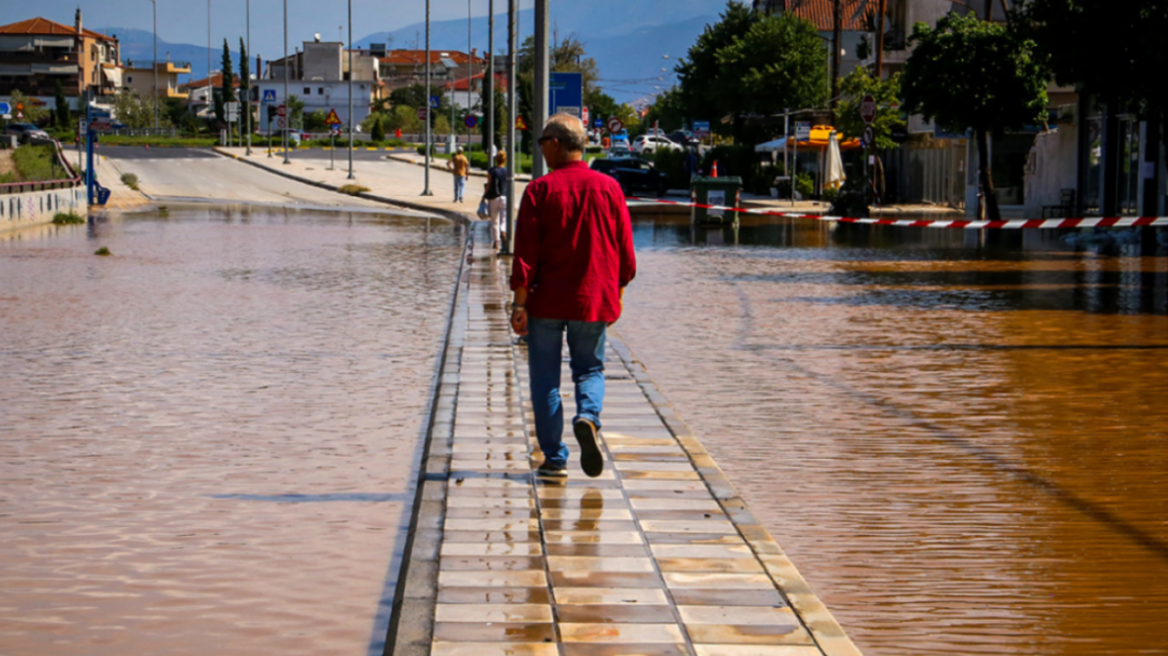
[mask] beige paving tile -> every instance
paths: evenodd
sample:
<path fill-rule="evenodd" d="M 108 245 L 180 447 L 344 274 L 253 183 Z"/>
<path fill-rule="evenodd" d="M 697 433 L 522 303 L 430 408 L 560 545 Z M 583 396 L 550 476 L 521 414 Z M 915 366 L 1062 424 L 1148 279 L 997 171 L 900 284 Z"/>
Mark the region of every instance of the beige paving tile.
<path fill-rule="evenodd" d="M 650 551 L 643 545 L 614 545 L 592 544 L 549 544 L 546 548 L 548 556 L 582 556 L 607 558 L 614 557 L 650 557 Z"/>
<path fill-rule="evenodd" d="M 668 598 L 663 590 L 650 588 L 589 588 L 557 587 L 552 590 L 557 605 L 582 604 L 598 604 L 611 605 L 616 604 L 639 605 L 657 605 L 668 604 Z"/>
<path fill-rule="evenodd" d="M 534 508 L 535 504 L 534 499 L 528 496 L 522 497 L 492 497 L 470 496 L 449 496 L 446 502 L 448 508 Z"/>
<path fill-rule="evenodd" d="M 509 520 L 532 519 L 538 516 L 535 508 L 482 507 L 472 508 L 447 507 L 446 519 L 504 519 Z"/>
<path fill-rule="evenodd" d="M 629 604 L 607 605 L 597 604 L 593 605 L 558 605 L 556 611 L 558 620 L 562 623 L 671 623 L 676 622 L 673 608 L 668 605 L 635 605 Z"/>
<path fill-rule="evenodd" d="M 616 588 L 653 588 L 660 589 L 664 585 L 659 575 L 655 572 L 619 572 L 584 570 L 552 570 L 551 574 L 553 586 Z"/>
<path fill-rule="evenodd" d="M 571 570 L 606 572 L 651 572 L 655 571 L 652 559 L 648 558 L 636 558 L 630 557 L 616 558 L 555 556 L 548 556 L 547 561 L 549 569 L 555 571 L 573 571 Z"/>
<path fill-rule="evenodd" d="M 439 552 L 443 556 L 538 556 L 543 554 L 542 544 L 529 542 L 517 543 L 457 543 L 443 542 Z"/>
<path fill-rule="evenodd" d="M 454 642 L 437 642 L 432 643 L 431 656 L 558 656 L 558 650 L 556 645 L 552 643 L 538 643 Z"/>
<path fill-rule="evenodd" d="M 693 643 L 770 645 L 783 644 L 810 645 L 814 644 L 809 633 L 799 625 L 737 625 L 715 624 L 686 624 L 686 629 Z"/>
<path fill-rule="evenodd" d="M 627 490 L 647 490 L 690 491 L 702 491 L 708 493 L 710 492 L 704 482 L 698 481 L 664 480 L 636 480 L 624 479 L 621 486 Z"/>
<path fill-rule="evenodd" d="M 445 530 L 452 531 L 496 531 L 539 530 L 539 520 L 526 518 L 522 519 L 458 519 L 452 518 L 445 521 Z"/>
<path fill-rule="evenodd" d="M 696 656 L 822 656 L 822 652 L 817 647 L 811 646 L 781 645 L 694 645 Z"/>
<path fill-rule="evenodd" d="M 541 512 L 542 518 L 552 520 L 574 520 L 578 519 L 593 520 L 629 520 L 633 519 L 631 511 L 626 509 L 594 508 L 545 508 Z"/>
<path fill-rule="evenodd" d="M 438 589 L 437 603 L 456 604 L 469 603 L 473 604 L 496 603 L 525 604 L 551 604 L 551 595 L 548 588 L 544 587 L 487 588 L 467 587 L 447 588 Z"/>
<path fill-rule="evenodd" d="M 452 570 L 467 571 L 520 571 L 541 569 L 544 565 L 544 559 L 539 556 L 445 556 L 440 559 L 439 566 L 442 571 Z"/>
<path fill-rule="evenodd" d="M 586 497 L 608 500 L 624 500 L 624 495 L 620 489 L 612 488 L 597 488 L 593 489 L 582 487 L 541 487 L 537 489 L 539 498 L 568 499 L 582 499 Z"/>
<path fill-rule="evenodd" d="M 448 604 L 438 603 L 435 608 L 435 622 L 553 622 L 551 605 L 529 604 L 507 604 L 503 603 L 483 604 Z"/>
<path fill-rule="evenodd" d="M 602 623 L 561 623 L 559 627 L 563 642 L 606 643 L 677 643 L 685 641 L 677 624 L 668 623 L 618 624 Z"/>
<path fill-rule="evenodd" d="M 622 479 L 627 482 L 636 481 L 656 481 L 660 482 L 665 481 L 696 481 L 700 480 L 700 475 L 690 467 L 687 471 L 622 471 Z"/>
<path fill-rule="evenodd" d="M 606 644 L 568 643 L 563 645 L 563 656 L 692 656 L 692 653 L 685 644 L 670 644 L 666 643 L 650 644 Z"/>
<path fill-rule="evenodd" d="M 675 603 L 679 605 L 750 606 L 764 606 L 781 607 L 787 605 L 777 589 L 756 589 L 746 590 L 730 588 L 723 590 L 671 588 L 670 593 Z"/>
<path fill-rule="evenodd" d="M 798 620 L 790 608 L 785 607 L 733 606 L 679 605 L 677 608 L 684 624 L 783 625 L 798 625 Z"/>
<path fill-rule="evenodd" d="M 433 640 L 437 642 L 455 642 L 526 643 L 555 643 L 555 624 L 546 622 L 530 623 L 494 622 L 490 623 L 478 622 L 435 622 Z"/>
<path fill-rule="evenodd" d="M 633 498 L 629 500 L 633 509 L 638 510 L 689 510 L 721 513 L 722 509 L 716 500 L 712 498 L 696 499 L 649 498 Z"/>
<path fill-rule="evenodd" d="M 635 460 L 631 461 L 619 460 L 614 462 L 615 467 L 622 472 L 640 471 L 675 472 L 690 472 L 695 471 L 693 467 L 688 461 L 684 462 L 660 462 L 644 460 Z"/>
<path fill-rule="evenodd" d="M 773 589 L 774 585 L 768 576 L 761 574 L 696 573 L 680 573 L 673 572 L 662 574 L 668 588 L 713 589 Z"/>
<path fill-rule="evenodd" d="M 539 542 L 541 538 L 539 531 L 445 531 L 442 538 L 444 543 L 483 543 L 487 542 L 509 544 Z"/>
<path fill-rule="evenodd" d="M 670 533 L 700 533 L 723 534 L 737 534 L 737 530 L 733 523 L 727 520 L 646 520 L 641 522 L 643 530 L 647 532 Z"/>
<path fill-rule="evenodd" d="M 638 531 L 614 531 L 601 533 L 589 531 L 547 531 L 545 535 L 548 543 L 575 544 L 644 544 L 643 538 Z"/>
<path fill-rule="evenodd" d="M 742 558 L 754 558 L 754 554 L 747 544 L 741 542 L 736 544 L 722 545 L 667 544 L 654 544 L 650 546 L 653 555 L 659 558 L 714 558 L 719 559 Z"/>
<path fill-rule="evenodd" d="M 657 562 L 662 572 L 695 572 L 748 573 L 765 573 L 764 569 L 760 562 L 752 558 L 734 558 L 730 559 L 708 558 L 658 558 Z"/>
<path fill-rule="evenodd" d="M 525 571 L 439 571 L 438 583 L 439 587 L 513 587 L 546 586 L 547 580 L 544 570 L 529 570 Z"/>

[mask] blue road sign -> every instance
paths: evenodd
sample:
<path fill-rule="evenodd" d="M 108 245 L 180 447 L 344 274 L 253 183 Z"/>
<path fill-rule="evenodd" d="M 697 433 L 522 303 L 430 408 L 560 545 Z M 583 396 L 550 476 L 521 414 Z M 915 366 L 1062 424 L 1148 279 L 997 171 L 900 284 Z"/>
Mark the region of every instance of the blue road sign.
<path fill-rule="evenodd" d="M 598 118 L 594 120 L 593 124 L 595 128 L 603 128 L 605 124 L 603 119 Z"/>
<path fill-rule="evenodd" d="M 437 109 L 440 104 L 440 96 L 430 96 L 430 107 L 433 109 Z"/>
<path fill-rule="evenodd" d="M 9 102 L 0 102 L 0 114 L 11 114 L 11 108 Z"/>
<path fill-rule="evenodd" d="M 710 123 L 707 121 L 693 121 L 693 130 L 692 130 L 694 137 L 701 139 L 708 138 L 710 135 Z"/>
<path fill-rule="evenodd" d="M 263 95 L 263 102 L 275 102 L 277 97 L 275 89 L 265 89 Z"/>
<path fill-rule="evenodd" d="M 467 128 L 475 128 L 478 123 L 478 117 L 473 115 L 469 115 L 465 118 L 464 123 Z"/>
<path fill-rule="evenodd" d="M 582 73 L 551 73 L 549 83 L 549 110 L 552 115 L 563 112 L 572 114 L 578 117 L 582 116 L 583 96 Z"/>

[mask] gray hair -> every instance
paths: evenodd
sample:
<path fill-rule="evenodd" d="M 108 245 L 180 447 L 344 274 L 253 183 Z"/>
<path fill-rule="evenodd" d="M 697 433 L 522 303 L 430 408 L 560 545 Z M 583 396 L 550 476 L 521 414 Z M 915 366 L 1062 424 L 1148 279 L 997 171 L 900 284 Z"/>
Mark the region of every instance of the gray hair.
<path fill-rule="evenodd" d="M 587 143 L 587 136 L 582 121 L 574 115 L 565 113 L 559 113 L 549 118 L 544 129 L 544 134 L 555 138 L 568 152 L 583 152 Z"/>

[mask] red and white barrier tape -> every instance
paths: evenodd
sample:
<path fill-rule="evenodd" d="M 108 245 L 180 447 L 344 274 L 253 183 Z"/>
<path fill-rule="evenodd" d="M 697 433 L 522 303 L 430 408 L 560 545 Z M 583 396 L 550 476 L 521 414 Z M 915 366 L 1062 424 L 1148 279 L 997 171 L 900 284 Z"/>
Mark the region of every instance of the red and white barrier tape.
<path fill-rule="evenodd" d="M 628 197 L 628 200 L 708 209 L 743 213 L 846 223 L 908 227 L 971 229 L 1032 229 L 1168 226 L 1168 217 L 1100 217 L 1045 219 L 1022 219 L 991 221 L 987 220 L 945 219 L 936 220 L 840 217 L 827 215 L 711 205 L 651 198 Z"/>

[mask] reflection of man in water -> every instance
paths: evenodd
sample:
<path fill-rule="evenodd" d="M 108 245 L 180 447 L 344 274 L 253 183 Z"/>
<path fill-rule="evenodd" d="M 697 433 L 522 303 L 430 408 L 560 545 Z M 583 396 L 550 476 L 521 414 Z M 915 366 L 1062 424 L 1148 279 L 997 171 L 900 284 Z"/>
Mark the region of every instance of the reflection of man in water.
<path fill-rule="evenodd" d="M 587 137 L 580 119 L 560 113 L 549 120 L 538 143 L 551 172 L 529 184 L 521 202 L 516 226 L 514 259 L 510 284 L 515 296 L 510 323 L 517 334 L 527 335 L 531 394 L 537 438 L 545 459 L 537 471 L 542 476 L 565 477 L 569 450 L 562 442 L 563 412 L 560 393 L 563 340 L 566 333 L 577 406 L 572 428 L 581 450 L 581 465 L 587 475 L 596 477 L 604 470 L 598 435 L 604 392 L 604 360 L 606 328 L 621 316 L 623 288 L 635 277 L 636 266 L 628 208 L 619 184 L 613 178 L 589 169 L 582 160 Z"/>

